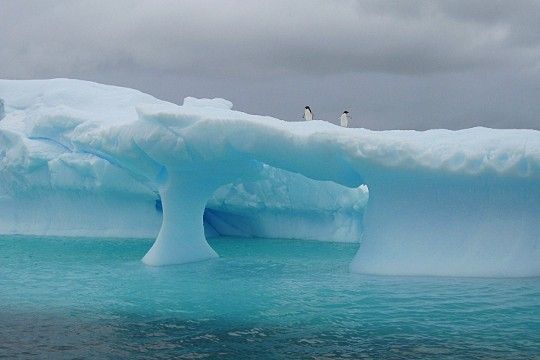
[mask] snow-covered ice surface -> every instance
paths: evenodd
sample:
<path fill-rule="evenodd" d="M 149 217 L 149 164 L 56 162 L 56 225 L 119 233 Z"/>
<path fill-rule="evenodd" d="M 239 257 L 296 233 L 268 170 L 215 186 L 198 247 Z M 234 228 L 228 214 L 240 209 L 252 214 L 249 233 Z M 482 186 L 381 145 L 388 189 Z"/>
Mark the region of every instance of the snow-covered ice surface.
<path fill-rule="evenodd" d="M 532 130 L 501 130 L 485 129 L 375 132 L 363 129 L 346 129 L 321 121 L 293 123 L 231 110 L 233 105 L 224 99 L 187 99 L 182 107 L 164 102 L 135 90 L 75 80 L 58 79 L 23 81 L 0 80 L 0 97 L 5 101 L 5 116 L 0 122 L 0 233 L 60 234 L 82 236 L 153 236 L 162 224 L 154 244 L 142 261 L 153 266 L 202 260 L 217 256 L 204 237 L 203 216 L 209 231 L 216 233 L 358 241 L 362 230 L 362 217 L 367 196 L 363 183 L 369 187 L 369 203 L 364 216 L 362 245 L 351 265 L 352 271 L 380 274 L 493 276 L 540 276 L 540 132 Z"/>

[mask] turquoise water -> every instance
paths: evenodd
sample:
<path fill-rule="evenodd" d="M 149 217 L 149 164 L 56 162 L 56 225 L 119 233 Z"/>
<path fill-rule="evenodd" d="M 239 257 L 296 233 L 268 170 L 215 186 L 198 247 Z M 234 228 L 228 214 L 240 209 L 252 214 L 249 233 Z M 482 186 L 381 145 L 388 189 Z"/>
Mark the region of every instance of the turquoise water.
<path fill-rule="evenodd" d="M 145 266 L 139 261 L 151 245 L 151 240 L 53 239 L 19 237 L 0 237 L 0 358 L 52 358 L 57 359 L 88 358 L 103 359 L 238 358 L 461 359 L 540 359 L 540 279 L 508 279 L 381 277 L 356 275 L 348 272 L 348 265 L 357 250 L 357 245 L 285 240 L 219 238 L 210 242 L 222 258 L 193 264 L 155 268 Z"/>

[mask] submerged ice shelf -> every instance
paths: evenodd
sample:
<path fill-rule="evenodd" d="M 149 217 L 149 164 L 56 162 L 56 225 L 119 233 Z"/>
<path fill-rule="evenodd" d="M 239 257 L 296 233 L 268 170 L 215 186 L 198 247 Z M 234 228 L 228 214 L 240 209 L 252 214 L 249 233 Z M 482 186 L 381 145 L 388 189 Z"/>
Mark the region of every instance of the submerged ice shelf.
<path fill-rule="evenodd" d="M 75 80 L 59 79 L 24 81 L 0 80 L 0 98 L 4 99 L 5 115 L 0 122 L 0 233 L 21 233 L 90 236 L 156 236 L 156 241 L 142 261 L 153 266 L 201 260 L 218 256 L 205 240 L 205 233 L 253 236 L 304 238 L 339 241 L 363 241 L 350 269 L 357 272 L 380 274 L 489 276 L 540 276 L 540 132 L 532 130 L 501 130 L 485 129 L 375 132 L 363 129 L 344 129 L 322 121 L 294 123 L 233 111 L 230 101 L 187 98 L 182 106 L 164 102 L 135 90 Z M 363 184 L 369 187 L 369 203 L 366 208 L 367 193 Z M 163 214 L 155 211 L 159 200 Z"/>

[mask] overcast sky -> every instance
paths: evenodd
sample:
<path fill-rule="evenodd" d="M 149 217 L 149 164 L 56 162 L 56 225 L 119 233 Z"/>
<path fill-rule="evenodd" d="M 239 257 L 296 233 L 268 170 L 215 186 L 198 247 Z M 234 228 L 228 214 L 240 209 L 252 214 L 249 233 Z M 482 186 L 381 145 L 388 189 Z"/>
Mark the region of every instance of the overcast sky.
<path fill-rule="evenodd" d="M 136 88 L 162 99 L 178 103 L 186 96 L 228 98 L 237 110 L 274 116 L 287 120 L 301 120 L 304 105 L 311 105 L 317 118 L 335 122 L 344 109 L 351 111 L 354 126 L 381 129 L 465 128 L 474 126 L 540 128 L 540 1 L 512 0 L 414 1 L 325 1 L 319 0 L 283 1 L 227 1 L 120 0 L 97 1 L 0 0 L 0 77 L 21 79 L 64 77 L 77 78 Z"/>

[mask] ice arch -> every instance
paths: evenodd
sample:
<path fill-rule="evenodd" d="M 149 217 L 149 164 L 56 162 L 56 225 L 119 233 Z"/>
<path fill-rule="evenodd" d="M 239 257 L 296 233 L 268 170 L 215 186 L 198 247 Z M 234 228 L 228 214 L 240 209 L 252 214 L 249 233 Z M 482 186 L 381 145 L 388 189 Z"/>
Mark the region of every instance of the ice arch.
<path fill-rule="evenodd" d="M 351 266 L 353 271 L 379 274 L 509 276 L 539 275 L 540 208 L 539 163 L 540 136 L 536 131 L 514 130 L 496 130 L 480 128 L 458 131 L 435 130 L 424 132 L 403 131 L 375 132 L 364 130 L 344 130 L 323 122 L 292 124 L 269 118 L 254 117 L 230 111 L 228 119 L 223 113 L 219 121 L 202 117 L 183 131 L 177 132 L 197 155 L 198 169 L 204 169 L 196 177 L 204 179 L 223 168 L 233 169 L 240 164 L 263 163 L 320 180 L 329 180 L 348 186 L 357 186 L 364 183 L 370 187 L 370 198 L 365 221 L 365 239 Z M 143 261 L 155 265 L 177 262 L 174 258 L 161 257 L 154 247 Z M 221 177 L 221 184 L 246 174 L 256 174 L 256 169 L 247 172 L 245 168 L 228 177 Z M 191 134 L 204 134 L 214 141 L 201 147 L 200 138 L 191 143 Z M 163 114 L 140 110 L 146 120 L 163 118 Z M 198 253 L 202 258 L 215 256 L 212 250 Z M 177 123 L 187 115 L 168 113 L 169 118 L 178 116 Z M 199 165 L 211 159 L 214 164 L 205 169 Z M 206 244 L 204 237 L 199 236 L 200 244 Z M 156 248 L 162 239 L 158 236 Z M 180 253 L 187 253 L 178 246 Z"/>
<path fill-rule="evenodd" d="M 203 214 L 205 206 L 212 193 L 221 186 L 239 178 L 255 178 L 262 169 L 262 164 L 268 164 L 277 168 L 298 172 L 318 180 L 329 180 L 351 186 L 360 186 L 364 180 L 341 158 L 335 157 L 339 152 L 326 153 L 322 150 L 296 157 L 286 154 L 302 153 L 302 149 L 311 146 L 308 141 L 298 139 L 311 136 L 309 131 L 299 137 L 287 137 L 287 123 L 279 121 L 277 127 L 271 125 L 274 119 L 258 117 L 246 117 L 241 113 L 229 111 L 231 117 L 225 121 L 218 121 L 200 116 L 211 110 L 205 107 L 203 113 L 195 114 L 201 111 L 199 107 L 183 106 L 191 114 L 186 117 L 185 113 L 171 112 L 165 114 L 154 109 L 139 109 L 142 127 L 149 123 L 154 124 L 159 123 L 178 139 L 183 139 L 180 152 L 185 152 L 180 163 L 177 157 L 162 153 L 163 149 L 147 155 L 167 168 L 166 175 L 159 186 L 164 215 L 162 227 L 154 245 L 142 260 L 148 265 L 163 265 L 207 259 L 217 256 L 204 239 Z M 149 149 L 149 142 L 154 142 L 146 138 L 137 143 L 140 149 Z M 315 164 L 323 165 L 326 169 L 316 169 Z M 328 124 L 320 124 L 324 128 L 328 128 Z M 167 126 L 162 122 L 167 118 Z M 159 136 L 165 138 L 166 133 Z"/>
<path fill-rule="evenodd" d="M 343 129 L 322 121 L 294 123 L 233 111 L 229 101 L 187 99 L 182 107 L 164 102 L 137 91 L 75 80 L 57 79 L 44 81 L 0 81 L 0 96 L 5 100 L 6 114 L 0 125 L 1 188 L 42 186 L 52 188 L 93 186 L 92 191 L 125 191 L 124 187 L 157 189 L 162 197 L 164 216 L 161 230 L 154 245 L 142 261 L 151 265 L 162 265 L 201 260 L 217 256 L 204 239 L 202 216 L 206 200 L 219 186 L 240 178 L 257 177 L 263 164 L 301 174 L 311 179 L 330 181 L 351 187 L 367 184 L 370 189 L 370 201 L 366 214 L 364 240 L 351 266 L 353 271 L 379 274 L 509 276 L 540 276 L 540 133 L 532 130 L 498 130 L 479 128 L 457 131 L 440 130 L 375 132 L 362 129 Z M 64 174 L 66 164 L 70 167 L 69 180 L 52 181 L 58 173 Z M 110 167 L 127 178 L 122 181 L 108 176 Z M 96 178 L 88 182 L 88 173 Z"/>

